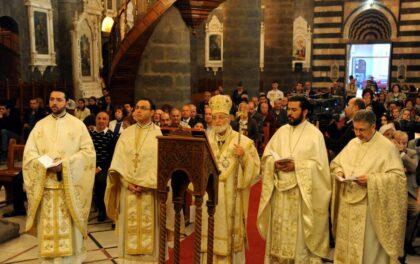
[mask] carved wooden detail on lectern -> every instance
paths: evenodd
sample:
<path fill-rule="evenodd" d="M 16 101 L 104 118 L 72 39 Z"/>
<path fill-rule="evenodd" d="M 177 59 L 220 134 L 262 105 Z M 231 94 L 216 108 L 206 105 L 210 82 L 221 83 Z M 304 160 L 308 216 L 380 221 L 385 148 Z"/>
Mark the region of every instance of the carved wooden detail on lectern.
<path fill-rule="evenodd" d="M 207 249 L 207 262 L 212 264 L 213 250 L 213 242 L 214 220 L 215 207 L 217 203 L 218 177 L 219 174 L 215 160 L 204 133 L 200 137 L 186 136 L 183 131 L 182 135 L 171 135 L 158 137 L 158 187 L 160 207 L 160 230 L 159 253 L 159 263 L 164 264 L 165 260 L 166 228 L 166 201 L 168 197 L 168 183 L 171 179 L 171 183 L 175 213 L 175 222 L 174 263 L 179 263 L 180 243 L 180 216 L 184 201 L 184 195 L 190 182 L 193 186 L 193 194 L 195 198 L 196 211 L 195 226 L 194 263 L 200 264 L 201 234 L 202 204 L 204 195 L 208 193 L 208 200 L 206 204 L 208 208 L 208 215 L 209 219 Z"/>

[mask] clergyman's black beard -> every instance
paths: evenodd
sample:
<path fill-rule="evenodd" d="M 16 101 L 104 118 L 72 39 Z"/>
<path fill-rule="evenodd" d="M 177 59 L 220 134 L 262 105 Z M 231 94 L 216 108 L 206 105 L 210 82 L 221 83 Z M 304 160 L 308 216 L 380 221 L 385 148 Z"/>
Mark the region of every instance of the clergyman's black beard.
<path fill-rule="evenodd" d="M 297 119 L 293 120 L 290 118 L 288 118 L 288 124 L 292 126 L 296 126 L 300 124 L 302 122 L 303 118 L 303 114 L 301 114 Z"/>

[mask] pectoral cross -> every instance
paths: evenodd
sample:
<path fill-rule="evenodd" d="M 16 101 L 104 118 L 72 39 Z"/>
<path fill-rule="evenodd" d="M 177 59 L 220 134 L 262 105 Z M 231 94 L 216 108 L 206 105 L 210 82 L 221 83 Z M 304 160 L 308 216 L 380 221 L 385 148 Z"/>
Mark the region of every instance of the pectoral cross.
<path fill-rule="evenodd" d="M 140 163 L 139 155 L 140 154 L 136 153 L 134 159 L 132 160 L 134 168 L 134 171 L 135 173 L 138 167 L 139 162 Z"/>

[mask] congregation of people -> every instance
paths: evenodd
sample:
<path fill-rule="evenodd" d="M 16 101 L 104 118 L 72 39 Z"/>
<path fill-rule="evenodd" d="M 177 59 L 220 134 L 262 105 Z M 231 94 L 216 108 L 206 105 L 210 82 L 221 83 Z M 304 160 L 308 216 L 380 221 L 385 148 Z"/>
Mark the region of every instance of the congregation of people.
<path fill-rule="evenodd" d="M 158 173 L 158 151 L 157 138 L 163 128 L 193 129 L 205 132 L 219 169 L 219 199 L 215 214 L 214 263 L 246 263 L 245 254 L 247 247 L 247 223 L 251 185 L 261 178 L 262 188 L 256 225 L 261 236 L 266 242 L 264 263 L 322 263 L 330 257 L 330 248 L 334 247 L 334 263 L 400 263 L 406 254 L 415 254 L 413 243 L 416 236 L 420 199 L 420 170 L 419 166 L 420 140 L 417 136 L 420 132 L 420 95 L 417 89 L 403 92 L 399 84 L 393 84 L 389 91 L 378 88 L 373 80 L 368 80 L 361 97 L 357 97 L 358 88 L 352 75 L 349 83 L 344 86 L 334 81 L 328 89 L 313 89 L 310 82 L 298 82 L 292 91 L 282 90 L 277 81 L 273 81 L 269 90 L 252 97 L 240 81 L 231 95 L 226 95 L 222 86 L 203 93 L 200 102 L 174 106 L 166 104 L 158 107 L 147 97 L 120 106 L 114 105 L 108 89 L 104 87 L 102 98 L 81 98 L 76 101 L 69 99 L 66 91 L 58 89 L 52 91 L 46 108 L 40 98 L 32 98 L 21 122 L 20 114 L 9 101 L 0 101 L 1 161 L 6 161 L 9 140 L 13 138 L 25 144 L 22 172 L 13 179 L 14 191 L 13 210 L 3 216 L 27 215 L 26 229 L 37 228 L 41 259 L 45 262 L 58 260 L 64 263 L 81 263 L 85 256 L 84 238 L 87 234 L 87 224 L 92 205 L 98 210 L 97 221 L 103 222 L 110 217 L 117 231 L 118 251 L 122 263 L 159 263 L 159 211 L 157 187 Z M 319 122 L 313 121 L 311 99 L 318 98 L 341 98 L 343 112 L 338 119 L 331 118 L 326 126 L 320 127 Z M 60 163 L 48 168 L 41 165 L 39 158 L 45 155 Z M 201 239 L 202 264 L 207 262 L 206 239 Z M 232 192 L 239 192 L 236 200 L 232 201 Z M 207 220 L 203 212 L 204 227 Z"/>

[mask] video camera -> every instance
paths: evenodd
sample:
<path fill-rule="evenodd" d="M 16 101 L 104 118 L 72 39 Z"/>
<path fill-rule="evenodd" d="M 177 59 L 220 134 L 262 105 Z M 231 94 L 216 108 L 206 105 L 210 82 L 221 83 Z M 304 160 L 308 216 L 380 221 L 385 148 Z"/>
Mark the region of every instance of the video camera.
<path fill-rule="evenodd" d="M 333 96 L 327 95 L 320 98 L 310 98 L 309 101 L 311 103 L 312 109 L 311 114 L 310 112 L 309 118 L 313 124 L 319 121 L 320 129 L 323 132 L 334 120 L 338 121 L 342 112 L 344 108 L 344 100 L 342 96 Z"/>

